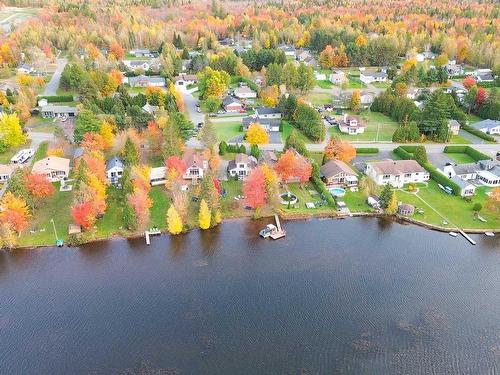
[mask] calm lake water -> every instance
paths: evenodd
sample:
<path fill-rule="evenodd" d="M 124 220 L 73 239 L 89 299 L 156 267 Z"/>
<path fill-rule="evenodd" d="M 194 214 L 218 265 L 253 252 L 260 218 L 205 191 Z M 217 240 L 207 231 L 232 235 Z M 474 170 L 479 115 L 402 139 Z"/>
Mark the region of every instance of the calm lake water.
<path fill-rule="evenodd" d="M 27 250 L 0 253 L 0 374 L 9 374 L 315 374 L 500 374 L 500 237 L 475 236 L 479 245 L 471 246 L 465 239 L 381 219 L 356 218 L 345 220 L 320 220 L 284 222 L 289 236 L 276 242 L 258 238 L 257 233 L 268 221 L 229 221 L 210 232 L 195 231 L 179 237 L 155 237 L 149 247 L 141 240 L 117 240 L 75 248 Z"/>

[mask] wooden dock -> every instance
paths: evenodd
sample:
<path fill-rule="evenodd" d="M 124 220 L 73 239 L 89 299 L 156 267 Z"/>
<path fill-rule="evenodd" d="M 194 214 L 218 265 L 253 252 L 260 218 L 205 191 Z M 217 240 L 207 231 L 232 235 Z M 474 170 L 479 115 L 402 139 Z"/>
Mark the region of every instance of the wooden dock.
<path fill-rule="evenodd" d="M 273 240 L 277 240 L 278 239 L 286 236 L 286 231 L 282 229 L 281 224 L 279 218 L 277 214 L 275 214 L 276 228 L 276 230 L 271 233 L 270 236 Z"/>
<path fill-rule="evenodd" d="M 146 244 L 149 245 L 150 245 L 150 236 L 156 235 L 160 235 L 161 233 L 162 232 L 158 229 L 153 229 L 145 231 L 145 236 Z"/>
<path fill-rule="evenodd" d="M 476 243 L 470 236 L 466 234 L 463 230 L 459 229 L 459 233 L 465 238 L 473 245 L 476 245 Z"/>

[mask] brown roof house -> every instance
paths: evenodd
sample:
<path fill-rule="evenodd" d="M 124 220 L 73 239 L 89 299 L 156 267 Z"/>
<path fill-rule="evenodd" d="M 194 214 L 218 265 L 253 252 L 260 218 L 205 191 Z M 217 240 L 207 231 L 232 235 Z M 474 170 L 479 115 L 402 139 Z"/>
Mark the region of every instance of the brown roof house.
<path fill-rule="evenodd" d="M 39 174 L 43 175 L 47 177 L 49 181 L 54 182 L 63 180 L 68 178 L 70 169 L 70 159 L 53 156 L 49 156 L 34 163 L 32 170 L 32 174 Z"/>
<path fill-rule="evenodd" d="M 366 174 L 374 180 L 377 185 L 384 185 L 389 184 L 396 188 L 400 188 L 409 183 L 422 183 L 428 181 L 430 176 L 428 172 L 417 162 L 414 160 L 387 160 L 385 161 L 372 162 L 367 164 Z"/>
<path fill-rule="evenodd" d="M 331 186 L 342 186 L 347 187 L 353 189 L 357 188 L 358 184 L 358 180 L 357 173 L 349 166 L 345 162 L 338 160 L 331 160 L 326 163 L 320 167 L 320 175 L 326 185 Z"/>
<path fill-rule="evenodd" d="M 0 166 L 0 183 L 3 183 L 9 180 L 9 179 L 16 167 L 17 166 L 3 164 L 1 165 Z"/>
<path fill-rule="evenodd" d="M 184 179 L 195 181 L 203 178 L 205 173 L 208 169 L 209 166 L 208 161 L 202 153 L 192 149 L 187 149 L 184 154 L 183 160 L 187 168 L 183 176 Z"/>
<path fill-rule="evenodd" d="M 244 179 L 250 174 L 253 169 L 257 167 L 257 161 L 255 157 L 251 156 L 241 153 L 236 155 L 234 160 L 229 161 L 227 169 L 230 176 L 236 177 L 240 180 Z"/>

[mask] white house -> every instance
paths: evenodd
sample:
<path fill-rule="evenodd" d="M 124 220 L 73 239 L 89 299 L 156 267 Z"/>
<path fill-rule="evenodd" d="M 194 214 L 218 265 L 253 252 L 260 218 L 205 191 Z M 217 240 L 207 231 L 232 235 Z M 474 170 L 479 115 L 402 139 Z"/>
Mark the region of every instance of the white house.
<path fill-rule="evenodd" d="M 345 133 L 351 135 L 355 135 L 364 133 L 365 129 L 365 125 L 361 123 L 361 122 L 358 117 L 353 116 L 349 116 L 346 114 L 344 114 L 343 120 L 339 121 L 339 130 L 343 133 Z"/>
<path fill-rule="evenodd" d="M 236 155 L 234 160 L 229 161 L 228 165 L 227 170 L 230 176 L 235 177 L 237 176 L 239 180 L 243 180 L 250 174 L 253 169 L 257 167 L 257 161 L 254 156 L 250 156 L 240 153 Z"/>
<path fill-rule="evenodd" d="M 282 115 L 278 108 L 272 107 L 259 107 L 255 109 L 255 113 L 259 118 L 264 119 L 281 119 Z"/>
<path fill-rule="evenodd" d="M 256 115 L 253 115 L 242 118 L 242 125 L 243 131 L 247 131 L 250 125 L 254 123 L 258 124 L 264 128 L 268 132 L 279 132 L 280 128 L 281 119 L 261 117 Z"/>
<path fill-rule="evenodd" d="M 479 166 L 475 163 L 459 164 L 454 164 L 448 163 L 440 169 L 438 167 L 438 171 L 450 178 L 457 176 L 463 180 L 472 180 L 476 179 L 477 175 L 477 170 L 480 170 Z"/>
<path fill-rule="evenodd" d="M 363 83 L 368 84 L 375 82 L 385 82 L 389 79 L 387 73 L 383 72 L 373 72 L 361 71 L 360 74 L 360 79 Z"/>
<path fill-rule="evenodd" d="M 475 194 L 476 186 L 472 184 L 465 180 L 464 180 L 457 176 L 452 176 L 451 180 L 460 187 L 460 196 L 465 197 L 469 197 L 474 195 Z"/>
<path fill-rule="evenodd" d="M 40 109 L 41 114 L 43 118 L 59 118 L 72 117 L 76 117 L 78 112 L 77 107 L 60 105 L 53 105 L 49 104 L 44 106 Z"/>
<path fill-rule="evenodd" d="M 500 166 L 496 166 L 490 170 L 481 170 L 477 172 L 477 178 L 483 185 L 491 187 L 496 187 L 500 186 Z"/>
<path fill-rule="evenodd" d="M 460 123 L 457 121 L 453 119 L 449 119 L 451 120 L 448 120 L 448 127 L 450 134 L 454 135 L 458 135 L 459 133 L 460 127 Z"/>
<path fill-rule="evenodd" d="M 203 178 L 205 173 L 208 169 L 208 161 L 203 154 L 203 153 L 195 151 L 194 149 L 187 149 L 184 154 L 183 160 L 187 168 L 184 174 L 183 173 L 183 178 L 189 180 L 197 180 Z"/>
<path fill-rule="evenodd" d="M 124 65 L 126 66 L 130 69 L 135 71 L 137 70 L 141 70 L 146 71 L 150 69 L 152 64 L 148 61 L 142 60 L 123 60 Z"/>
<path fill-rule="evenodd" d="M 0 164 L 0 183 L 3 183 L 9 180 L 9 179 L 16 167 L 11 165 L 2 164 L 1 166 Z"/>
<path fill-rule="evenodd" d="M 252 99 L 257 97 L 257 93 L 249 87 L 247 86 L 243 86 L 236 88 L 234 91 L 234 95 L 236 98 L 243 99 Z"/>
<path fill-rule="evenodd" d="M 70 159 L 53 156 L 49 156 L 34 163 L 32 170 L 32 174 L 39 174 L 45 176 L 49 181 L 54 182 L 63 180 L 69 176 L 70 164 Z"/>
<path fill-rule="evenodd" d="M 34 73 L 35 71 L 34 67 L 30 65 L 26 64 L 22 64 L 18 66 L 17 70 L 19 73 L 28 74 Z"/>
<path fill-rule="evenodd" d="M 496 120 L 486 119 L 473 124 L 472 123 L 472 127 L 484 133 L 492 135 L 499 134 L 500 134 L 500 121 Z"/>
<path fill-rule="evenodd" d="M 141 75 L 134 77 L 130 77 L 128 78 L 128 82 L 131 87 L 147 87 L 151 86 L 156 87 L 165 87 L 166 85 L 165 80 L 166 79 L 160 76 L 152 76 Z"/>
<path fill-rule="evenodd" d="M 198 80 L 197 76 L 193 74 L 194 75 L 182 73 L 180 74 L 174 78 L 175 85 L 178 86 L 186 86 L 195 84 L 199 81 Z"/>
<path fill-rule="evenodd" d="M 283 44 L 278 46 L 278 49 L 280 49 L 284 52 L 285 56 L 294 57 L 296 56 L 296 51 L 295 47 L 288 45 Z"/>
<path fill-rule="evenodd" d="M 446 68 L 448 75 L 453 77 L 456 76 L 460 76 L 464 74 L 464 70 L 462 66 L 460 65 L 452 64 L 448 64 L 446 67 Z"/>
<path fill-rule="evenodd" d="M 122 177 L 124 169 L 124 165 L 121 159 L 115 156 L 107 161 L 106 166 L 106 174 L 107 178 L 110 182 L 110 183 L 114 185 L 118 183 L 119 179 Z"/>
<path fill-rule="evenodd" d="M 151 186 L 162 185 L 164 185 L 166 181 L 166 167 L 162 166 L 164 167 L 159 167 L 151 168 L 150 173 L 150 182 Z"/>
<path fill-rule="evenodd" d="M 11 163 L 18 164 L 22 164 L 26 162 L 27 160 L 33 156 L 35 152 L 34 149 L 23 149 L 21 150 L 20 150 L 10 159 Z"/>
<path fill-rule="evenodd" d="M 348 80 L 344 72 L 342 71 L 335 71 L 331 73 L 329 77 L 330 82 L 337 85 L 341 85 Z"/>
<path fill-rule="evenodd" d="M 385 161 L 371 162 L 367 164 L 366 174 L 374 180 L 377 185 L 384 185 L 389 184 L 396 188 L 400 188 L 409 183 L 422 183 L 428 181 L 430 176 L 428 172 L 414 160 L 387 160 Z"/>

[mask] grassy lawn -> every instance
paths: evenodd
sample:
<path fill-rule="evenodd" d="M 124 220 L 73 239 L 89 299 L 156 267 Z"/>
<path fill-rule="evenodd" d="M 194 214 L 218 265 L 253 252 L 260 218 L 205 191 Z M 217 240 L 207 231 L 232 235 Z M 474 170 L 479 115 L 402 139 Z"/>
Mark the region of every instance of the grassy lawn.
<path fill-rule="evenodd" d="M 463 153 L 447 153 L 446 155 L 455 161 L 456 163 L 461 164 L 474 163 L 475 161 L 474 159 L 467 154 Z"/>
<path fill-rule="evenodd" d="M 377 88 L 385 89 L 390 87 L 391 85 L 390 83 L 386 82 L 373 82 L 372 85 Z"/>
<path fill-rule="evenodd" d="M 296 128 L 288 122 L 283 120 L 282 124 L 282 128 L 281 139 L 285 142 L 287 138 L 292 132 L 294 129 L 298 135 L 298 138 L 303 140 L 306 144 L 309 143 L 314 143 L 307 137 L 298 129 Z"/>
<path fill-rule="evenodd" d="M 344 140 L 353 141 L 391 141 L 394 131 L 399 127 L 398 123 L 381 113 L 367 111 L 361 113 L 360 117 L 367 127 L 365 129 L 364 133 L 357 135 L 350 135 L 343 133 L 336 127 L 329 128 L 330 134 L 333 136 L 337 136 Z M 342 116 L 335 116 L 340 120 Z M 353 113 L 349 112 L 347 113 L 351 114 Z"/>
<path fill-rule="evenodd" d="M 484 120 L 478 116 L 477 116 L 473 114 L 466 114 L 467 118 L 468 124 L 471 125 L 475 123 Z"/>
<path fill-rule="evenodd" d="M 226 192 L 226 196 L 220 199 L 220 203 L 221 211 L 223 218 L 228 218 L 241 216 L 244 212 L 244 210 L 241 206 L 240 202 L 235 200 L 234 197 L 242 194 L 242 190 L 243 182 L 232 179 L 226 181 L 222 181 L 222 187 Z"/>
<path fill-rule="evenodd" d="M 68 233 L 68 226 L 72 221 L 70 208 L 73 198 L 73 192 L 59 192 L 60 183 L 54 183 L 56 190 L 53 196 L 48 199 L 34 211 L 28 229 L 22 233 L 18 240 L 19 245 L 55 245 L 56 240 L 51 219 L 53 219 L 59 239 L 65 239 Z M 30 233 L 30 230 L 34 230 L 36 233 Z"/>
<path fill-rule="evenodd" d="M 79 94 L 78 93 L 76 90 L 66 90 L 60 87 L 56 90 L 56 94 L 59 95 L 71 95 L 75 96 Z"/>
<path fill-rule="evenodd" d="M 459 135 L 453 135 L 451 138 L 449 143 L 456 144 L 471 144 L 472 142 Z"/>
<path fill-rule="evenodd" d="M 287 205 L 281 205 L 281 209 L 284 213 L 295 214 L 304 214 L 327 213 L 331 213 L 336 212 L 335 208 L 330 207 L 326 205 L 326 201 L 324 206 L 316 206 L 316 208 L 312 209 L 307 208 L 305 204 L 308 202 L 314 202 L 322 201 L 321 197 L 312 184 L 309 182 L 307 182 L 302 189 L 299 183 L 288 183 L 284 188 L 280 189 L 280 193 L 284 193 L 289 191 L 297 196 L 298 201 L 295 205 L 291 205 L 289 209 Z M 315 192 L 312 195 L 311 192 Z"/>
<path fill-rule="evenodd" d="M 347 190 L 345 196 L 338 199 L 344 201 L 351 212 L 367 212 L 371 211 L 371 207 L 367 203 L 365 195 L 360 191 L 354 192 Z"/>
<path fill-rule="evenodd" d="M 317 106 L 327 104 L 331 104 L 332 102 L 332 95 L 328 93 L 309 93 L 308 95 L 304 97 L 305 100 L 310 101 L 313 105 Z"/>
<path fill-rule="evenodd" d="M 215 127 L 215 132 L 219 141 L 227 141 L 239 135 L 241 135 L 244 133 L 240 130 L 242 125 L 241 121 L 219 122 L 213 121 L 214 129 Z"/>
<path fill-rule="evenodd" d="M 347 88 L 353 89 L 364 88 L 366 87 L 366 85 L 360 81 L 359 76 L 357 77 L 351 76 L 353 75 L 348 75 L 348 84 Z"/>
<path fill-rule="evenodd" d="M 106 211 L 103 217 L 96 222 L 96 233 L 97 237 L 105 237 L 119 232 L 123 227 L 123 202 L 121 192 L 122 191 L 112 186 L 107 189 L 107 200 L 106 198 L 107 207 Z"/>
<path fill-rule="evenodd" d="M 486 187 L 480 187 L 476 189 L 476 195 L 468 202 L 457 196 L 452 196 L 445 193 L 439 188 L 436 182 L 431 180 L 428 186 L 419 189 L 418 196 L 423 199 L 452 223 L 462 228 L 479 229 L 488 229 L 500 227 L 500 217 L 494 213 L 487 210 L 485 206 L 488 198 L 486 194 L 490 189 Z M 415 214 L 414 218 L 428 223 L 442 226 L 442 218 L 431 210 L 431 209 L 415 196 L 411 197 L 411 194 L 401 191 L 397 191 L 398 198 L 407 203 L 415 204 L 418 207 L 422 207 L 425 211 L 424 215 Z M 472 209 L 475 203 L 480 203 L 484 206 L 479 215 L 487 220 L 486 224 L 474 218 L 474 213 Z"/>
<path fill-rule="evenodd" d="M 32 163 L 33 163 L 46 157 L 49 144 L 46 140 L 45 142 L 40 143 L 40 144 L 34 155 L 32 159 Z"/>
<path fill-rule="evenodd" d="M 153 202 L 153 204 L 150 210 L 150 225 L 151 227 L 155 226 L 161 229 L 166 229 L 166 214 L 168 209 L 170 205 L 170 202 L 166 194 L 165 187 L 160 185 L 151 188 L 149 195 Z"/>
<path fill-rule="evenodd" d="M 333 83 L 332 83 L 328 80 L 316 80 L 316 86 L 317 86 L 323 89 L 332 89 L 330 88 L 334 87 Z"/>
<path fill-rule="evenodd" d="M 416 209 L 421 208 L 425 211 L 421 214 L 416 212 L 412 217 L 413 219 L 427 223 L 433 224 L 437 225 L 442 226 L 442 219 L 437 213 L 422 202 L 415 194 L 400 190 L 399 189 L 396 193 L 399 202 L 405 203 L 413 205 Z"/>

